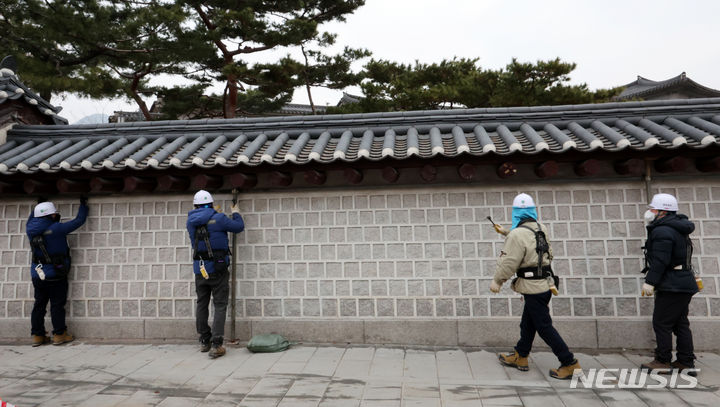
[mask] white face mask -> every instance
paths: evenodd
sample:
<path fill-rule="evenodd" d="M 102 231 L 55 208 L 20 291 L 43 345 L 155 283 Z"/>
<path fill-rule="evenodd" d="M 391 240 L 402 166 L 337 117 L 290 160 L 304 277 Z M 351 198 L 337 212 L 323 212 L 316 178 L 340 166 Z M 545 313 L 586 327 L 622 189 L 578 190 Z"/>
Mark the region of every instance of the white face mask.
<path fill-rule="evenodd" d="M 647 210 L 644 214 L 644 222 L 646 226 L 653 222 L 655 220 L 656 216 L 657 215 L 649 210 Z"/>

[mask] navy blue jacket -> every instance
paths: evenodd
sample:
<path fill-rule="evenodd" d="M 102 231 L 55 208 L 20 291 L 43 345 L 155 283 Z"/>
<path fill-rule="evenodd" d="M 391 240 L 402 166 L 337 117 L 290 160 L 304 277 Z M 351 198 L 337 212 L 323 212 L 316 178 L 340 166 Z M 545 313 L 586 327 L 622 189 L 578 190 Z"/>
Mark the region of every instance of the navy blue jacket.
<path fill-rule="evenodd" d="M 646 242 L 647 256 L 649 264 L 649 269 L 645 278 L 646 283 L 654 286 L 656 291 L 662 291 L 692 293 L 697 293 L 698 289 L 693 272 L 685 267 L 687 256 L 687 244 L 686 239 L 695 229 L 694 223 L 690 221 L 686 215 L 673 213 L 668 213 L 665 217 L 659 218 L 647 226 L 648 238 Z M 675 266 L 683 266 L 681 270 L 677 270 Z"/>
<path fill-rule="evenodd" d="M 26 232 L 29 240 L 38 235 L 43 234 L 47 251 L 50 256 L 69 254 L 69 249 L 66 237 L 85 223 L 89 210 L 88 205 L 80 205 L 77 216 L 73 220 L 63 223 L 54 221 L 51 216 L 35 217 L 32 210 L 27 223 Z M 52 264 L 46 264 L 43 262 L 42 269 L 47 279 L 51 280 L 59 277 Z M 31 258 L 31 276 L 34 279 L 39 277 L 35 269 L 36 265 Z M 39 250 L 32 250 L 34 257 L 44 258 L 43 253 Z M 70 265 L 70 257 L 68 256 L 65 263 L 66 271 Z"/>
<path fill-rule="evenodd" d="M 227 232 L 237 233 L 244 231 L 244 222 L 241 216 L 235 212 L 230 220 L 226 215 L 217 212 L 211 208 L 197 208 L 192 210 L 188 213 L 187 228 L 189 235 L 191 245 L 194 245 L 196 227 L 206 224 L 208 229 L 210 245 L 213 250 L 229 250 L 228 236 Z M 215 270 L 213 261 L 204 261 L 206 271 L 212 274 Z M 204 239 L 199 239 L 197 249 L 199 252 L 208 251 Z M 199 260 L 194 260 L 193 265 L 193 270 L 195 274 L 200 274 Z M 229 261 L 227 255 L 225 261 Z"/>

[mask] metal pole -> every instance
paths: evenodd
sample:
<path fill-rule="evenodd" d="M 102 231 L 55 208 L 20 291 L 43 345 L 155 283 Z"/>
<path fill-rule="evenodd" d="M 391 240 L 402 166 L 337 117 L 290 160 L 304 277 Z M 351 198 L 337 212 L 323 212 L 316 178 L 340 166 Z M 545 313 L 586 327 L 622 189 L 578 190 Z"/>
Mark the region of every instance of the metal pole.
<path fill-rule="evenodd" d="M 652 192 L 651 194 L 652 184 L 651 186 L 652 181 L 652 177 L 651 173 L 652 167 L 652 159 L 645 159 L 645 170 L 644 179 L 646 190 L 646 198 L 648 205 L 652 198 Z"/>
<path fill-rule="evenodd" d="M 236 341 L 236 329 L 235 325 L 236 319 L 236 274 L 237 260 L 236 262 L 237 254 L 237 234 L 233 232 L 232 243 L 232 254 L 231 277 L 231 322 L 230 333 L 231 341 Z M 237 202 L 238 192 L 236 188 L 232 190 L 233 197 L 232 201 L 234 206 Z"/>

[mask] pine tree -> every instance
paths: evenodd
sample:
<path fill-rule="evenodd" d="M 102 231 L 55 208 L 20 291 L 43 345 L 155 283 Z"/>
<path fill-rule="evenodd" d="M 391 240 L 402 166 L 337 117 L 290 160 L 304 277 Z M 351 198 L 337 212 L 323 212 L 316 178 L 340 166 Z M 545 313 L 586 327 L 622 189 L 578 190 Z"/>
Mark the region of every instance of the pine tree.
<path fill-rule="evenodd" d="M 248 58 L 253 54 L 282 47 L 298 46 L 319 36 L 318 28 L 320 24 L 332 21 L 344 21 L 346 16 L 364 4 L 364 0 L 283 0 L 279 1 L 249 0 L 238 2 L 229 2 L 225 0 L 198 1 L 186 0 L 184 4 L 195 14 L 196 37 L 214 46 L 220 55 L 219 60 L 207 59 L 204 68 L 214 75 L 213 79 L 226 82 L 223 98 L 223 117 L 234 117 L 237 113 L 239 93 L 254 89 L 263 93 L 271 100 L 286 99 L 297 85 L 302 84 L 300 64 L 287 57 L 275 64 L 269 63 L 251 65 Z"/>

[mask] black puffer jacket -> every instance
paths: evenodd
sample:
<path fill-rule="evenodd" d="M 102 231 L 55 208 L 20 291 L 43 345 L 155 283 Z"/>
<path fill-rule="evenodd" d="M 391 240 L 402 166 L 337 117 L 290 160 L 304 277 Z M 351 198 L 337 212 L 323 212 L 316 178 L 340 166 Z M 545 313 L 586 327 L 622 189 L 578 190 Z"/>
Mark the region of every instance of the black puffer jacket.
<path fill-rule="evenodd" d="M 654 286 L 657 291 L 697 293 L 698 289 L 693 272 L 684 267 L 680 270 L 674 269 L 678 265 L 685 266 L 687 257 L 687 246 L 686 237 L 694 231 L 695 227 L 694 223 L 690 221 L 686 215 L 673 213 L 669 213 L 664 217 L 657 219 L 647 226 L 648 234 L 648 239 L 646 243 L 647 257 L 649 264 L 649 269 L 645 278 L 646 283 Z"/>

